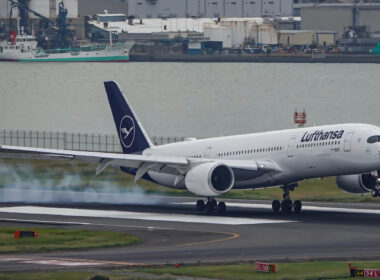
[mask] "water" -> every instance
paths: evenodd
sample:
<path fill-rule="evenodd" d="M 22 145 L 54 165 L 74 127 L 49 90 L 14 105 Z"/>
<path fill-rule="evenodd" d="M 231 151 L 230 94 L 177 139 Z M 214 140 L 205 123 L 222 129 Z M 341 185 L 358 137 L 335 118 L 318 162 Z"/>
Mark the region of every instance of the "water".
<path fill-rule="evenodd" d="M 189 136 L 204 137 L 235 134 L 290 128 L 294 127 L 292 116 L 295 108 L 301 109 L 305 108 L 308 114 L 308 125 L 354 122 L 362 122 L 380 125 L 379 108 L 380 94 L 380 64 L 290 64 L 228 63 L 57 63 L 12 63 L 0 62 L 0 129 L 40 130 L 114 134 L 115 129 L 103 85 L 104 80 L 117 80 L 139 117 L 148 134 L 158 136 Z"/>

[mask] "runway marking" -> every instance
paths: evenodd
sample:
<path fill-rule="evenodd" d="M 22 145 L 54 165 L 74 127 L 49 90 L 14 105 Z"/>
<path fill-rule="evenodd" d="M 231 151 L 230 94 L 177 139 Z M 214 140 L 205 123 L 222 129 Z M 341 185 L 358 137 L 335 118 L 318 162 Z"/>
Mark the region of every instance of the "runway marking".
<path fill-rule="evenodd" d="M 49 224 L 53 224 L 74 225 L 78 225 L 99 226 L 115 227 L 136 228 L 145 228 L 149 230 L 174 230 L 174 228 L 164 227 L 139 226 L 131 225 L 108 224 L 100 223 L 79 222 L 72 221 L 66 222 L 50 220 L 52 221 L 37 220 L 21 219 L 4 218 L 0 218 L 0 222 L 11 222 L 30 223 Z"/>
<path fill-rule="evenodd" d="M 53 265 L 60 266 L 97 266 L 104 265 L 104 263 L 92 262 L 82 262 L 67 260 L 62 260 L 52 259 L 50 260 L 35 260 L 21 261 L 22 263 L 31 264 Z"/>
<path fill-rule="evenodd" d="M 356 214 L 375 214 L 379 215 L 380 213 L 380 209 L 371 209 L 349 208 L 336 207 L 316 206 L 304 206 L 303 205 L 302 210 L 307 210 L 323 212 L 349 213 Z M 253 209 L 272 209 L 272 206 L 267 204 L 251 203 L 233 203 L 235 202 L 228 203 L 227 201 L 227 206 L 230 207 L 250 208 Z M 183 205 L 192 205 L 195 203 L 191 202 L 182 202 L 180 203 L 174 203 L 172 204 Z"/>
<path fill-rule="evenodd" d="M 233 225 L 260 224 L 285 223 L 296 222 L 296 221 L 289 220 L 248 218 L 224 217 L 220 216 L 187 215 L 183 214 L 155 213 L 134 212 L 128 211 L 97 210 L 65 208 L 42 207 L 32 206 L 16 206 L 14 207 L 4 207 L 0 208 L 0 212 L 9 213 L 35 214 L 48 215 L 70 216 L 77 217 L 97 217 L 108 218 L 127 219 L 140 220 L 161 221 L 174 222 L 199 223 Z"/>
<path fill-rule="evenodd" d="M 209 244 L 211 243 L 222 242 L 239 238 L 240 236 L 240 234 L 236 233 L 230 233 L 220 232 L 216 232 L 219 233 L 225 234 L 232 235 L 226 238 L 212 240 L 199 242 L 188 243 L 177 245 L 175 246 L 180 247 L 191 246 L 198 245 Z M 211 232 L 209 233 L 213 233 L 215 232 Z"/>
<path fill-rule="evenodd" d="M 36 220 L 20 219 L 4 218 L 0 218 L 0 223 L 1 221 L 10 222 L 21 222 L 30 223 L 49 224 L 54 224 L 73 225 L 91 225 L 91 223 L 81 222 L 72 222 L 56 221 L 52 221 Z"/>
<path fill-rule="evenodd" d="M 89 266 L 112 265 L 116 265 L 139 266 L 144 266 L 147 264 L 141 263 L 124 262 L 112 261 L 92 260 L 86 259 L 64 258 L 55 258 L 33 257 L 24 258 L 4 256 L 0 256 L 0 262 L 16 262 L 28 264 L 52 265 L 61 266 Z"/>

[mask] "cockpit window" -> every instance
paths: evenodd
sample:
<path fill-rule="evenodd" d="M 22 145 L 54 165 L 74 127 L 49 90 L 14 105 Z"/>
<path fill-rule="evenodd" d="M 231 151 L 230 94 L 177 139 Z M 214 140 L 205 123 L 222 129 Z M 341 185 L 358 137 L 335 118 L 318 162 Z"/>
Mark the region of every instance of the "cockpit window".
<path fill-rule="evenodd" d="M 373 143 L 380 142 L 380 136 L 376 135 L 374 136 L 372 136 L 367 139 L 367 143 Z"/>

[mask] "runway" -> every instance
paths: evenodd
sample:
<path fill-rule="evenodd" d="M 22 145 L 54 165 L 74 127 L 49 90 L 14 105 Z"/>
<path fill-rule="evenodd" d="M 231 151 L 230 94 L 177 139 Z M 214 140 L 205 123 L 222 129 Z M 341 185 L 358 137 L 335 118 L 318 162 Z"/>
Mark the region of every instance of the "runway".
<path fill-rule="evenodd" d="M 380 245 L 378 241 L 380 234 L 380 205 L 363 203 L 359 204 L 341 203 L 304 203 L 304 211 L 300 214 L 272 213 L 270 202 L 235 200 L 227 200 L 228 212 L 222 216 L 214 215 L 210 216 L 196 211 L 194 205 L 196 198 L 185 198 L 161 197 L 158 205 L 117 205 L 88 203 L 84 204 L 44 204 L 0 203 L 0 226 L 26 227 L 55 227 L 73 229 L 106 230 L 132 233 L 142 238 L 142 243 L 128 247 L 110 248 L 52 253 L 5 255 L 0 255 L 0 271 L 31 269 L 37 267 L 43 269 L 65 267 L 161 264 L 188 263 L 206 263 L 229 262 L 245 260 L 326 259 L 380 259 Z"/>

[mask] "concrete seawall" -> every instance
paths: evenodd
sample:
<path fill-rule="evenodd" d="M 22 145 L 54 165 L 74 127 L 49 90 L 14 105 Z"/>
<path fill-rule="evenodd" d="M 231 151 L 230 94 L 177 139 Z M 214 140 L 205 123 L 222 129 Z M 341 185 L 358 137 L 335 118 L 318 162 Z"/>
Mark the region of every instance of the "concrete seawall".
<path fill-rule="evenodd" d="M 380 56 L 368 55 L 354 55 L 332 54 L 328 54 L 324 57 L 313 58 L 311 55 L 275 55 L 277 54 L 264 55 L 231 54 L 227 55 L 223 54 L 204 54 L 200 55 L 180 54 L 130 54 L 130 62 L 249 62 L 272 63 L 380 63 Z"/>

